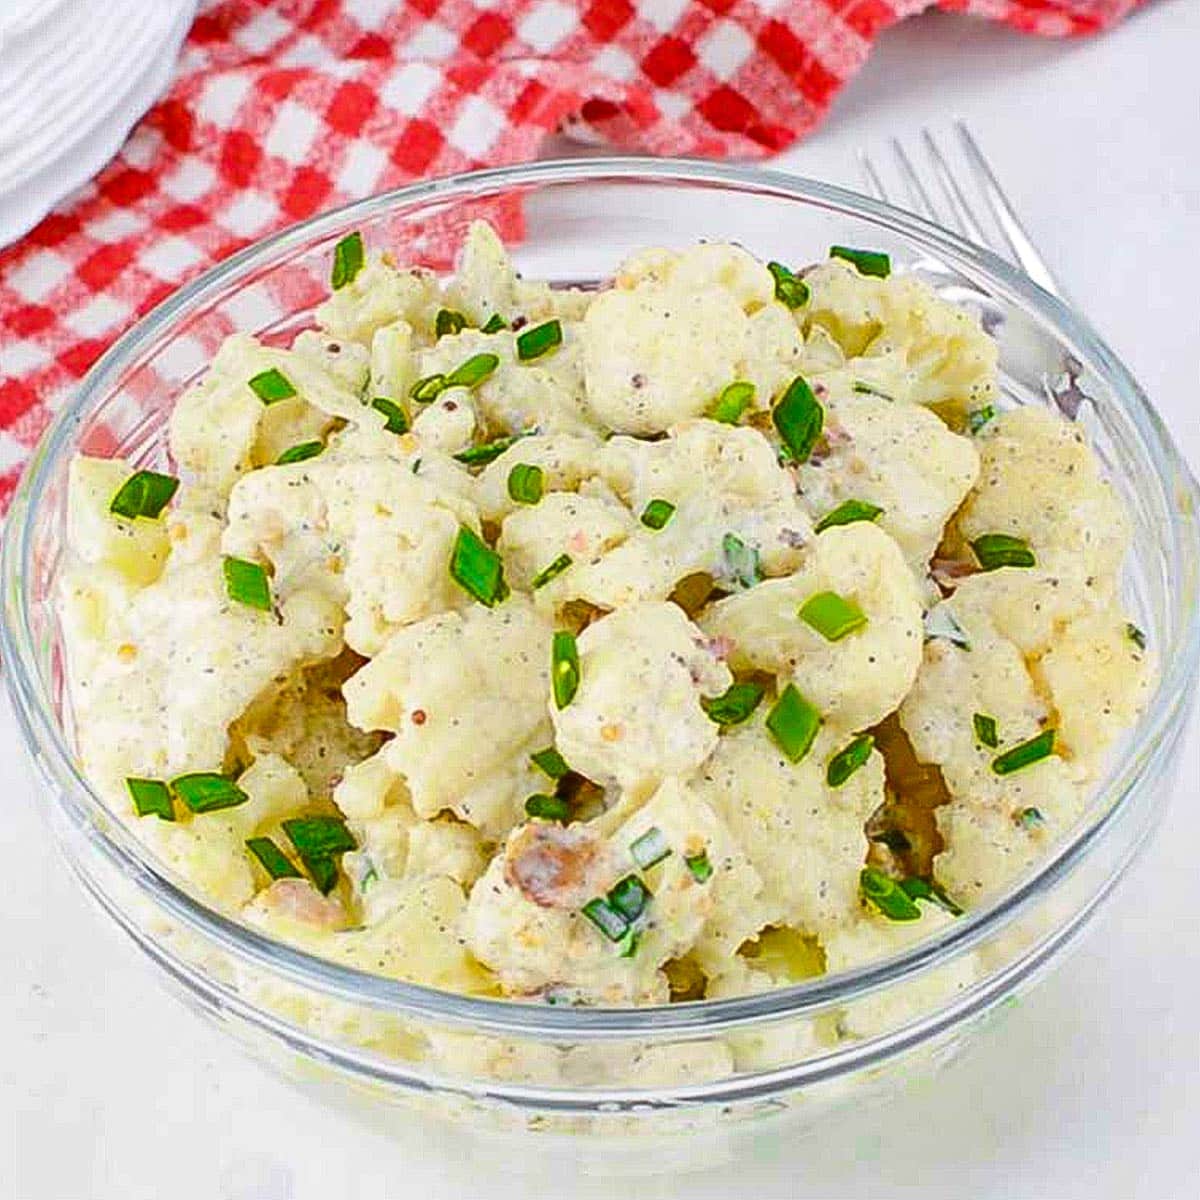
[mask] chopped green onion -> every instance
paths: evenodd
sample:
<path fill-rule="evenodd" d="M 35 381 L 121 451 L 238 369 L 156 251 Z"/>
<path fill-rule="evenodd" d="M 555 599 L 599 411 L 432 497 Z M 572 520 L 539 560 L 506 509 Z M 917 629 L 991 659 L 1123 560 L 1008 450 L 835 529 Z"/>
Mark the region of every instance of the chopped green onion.
<path fill-rule="evenodd" d="M 976 434 L 995 418 L 996 412 L 994 405 L 988 404 L 968 412 L 966 420 L 968 429 L 971 434 Z"/>
<path fill-rule="evenodd" d="M 553 745 L 530 755 L 531 762 L 552 780 L 559 780 L 570 772 L 570 767 L 560 753 Z"/>
<path fill-rule="evenodd" d="M 172 822 L 176 820 L 170 790 L 167 784 L 160 780 L 130 777 L 125 781 L 135 809 L 140 818 L 153 814 L 163 820 Z"/>
<path fill-rule="evenodd" d="M 890 257 L 885 253 L 876 251 L 857 249 L 840 245 L 835 245 L 830 248 L 830 257 L 840 258 L 853 264 L 861 274 L 883 278 L 887 277 L 891 270 Z"/>
<path fill-rule="evenodd" d="M 892 879 L 876 868 L 866 867 L 860 873 L 860 888 L 863 898 L 890 920 L 905 922 L 920 919 L 921 913 L 917 903 Z"/>
<path fill-rule="evenodd" d="M 526 800 L 524 806 L 526 815 L 532 818 L 537 818 L 568 823 L 571 813 L 570 806 L 566 798 L 542 793 L 530 795 Z"/>
<path fill-rule="evenodd" d="M 504 318 L 498 313 L 494 313 L 482 327 L 481 332 L 485 334 L 493 334 L 505 330 L 508 326 Z"/>
<path fill-rule="evenodd" d="M 1021 809 L 1016 813 L 1014 818 L 1017 824 L 1024 829 L 1029 830 L 1043 827 L 1046 819 L 1038 808 L 1030 806 Z"/>
<path fill-rule="evenodd" d="M 1125 628 L 1126 634 L 1130 641 L 1140 650 L 1144 651 L 1147 646 L 1147 639 L 1145 633 L 1135 624 L 1131 622 L 1127 622 Z"/>
<path fill-rule="evenodd" d="M 294 445 L 280 454 L 276 461 L 276 465 L 285 465 L 297 463 L 308 460 L 319 455 L 323 452 L 324 446 L 320 440 L 311 440 Z"/>
<path fill-rule="evenodd" d="M 736 590 L 750 589 L 763 579 L 759 552 L 757 548 L 747 545 L 734 533 L 726 533 L 722 540 L 722 566 L 721 577 L 723 582 L 727 582 Z"/>
<path fill-rule="evenodd" d="M 661 829 L 655 825 L 630 843 L 629 849 L 634 862 L 643 870 L 647 870 L 671 855 L 672 851 Z"/>
<path fill-rule="evenodd" d="M 565 553 L 560 555 L 545 568 L 535 576 L 531 582 L 531 590 L 537 590 L 546 585 L 570 567 L 573 561 L 569 555 Z"/>
<path fill-rule="evenodd" d="M 819 533 L 830 527 L 846 525 L 861 521 L 873 522 L 883 513 L 883 509 L 871 503 L 855 499 L 848 499 L 840 504 L 819 520 L 815 526 L 815 532 Z"/>
<path fill-rule="evenodd" d="M 857 604 L 830 590 L 813 594 L 798 610 L 798 616 L 807 624 L 827 640 L 832 642 L 839 641 L 850 634 L 863 628 L 868 624 L 868 619 Z"/>
<path fill-rule="evenodd" d="M 872 395 L 890 401 L 894 401 L 894 397 L 871 384 L 863 381 L 855 381 L 852 385 L 852 391 L 859 394 Z"/>
<path fill-rule="evenodd" d="M 338 863 L 331 857 L 306 857 L 302 854 L 301 859 L 312 881 L 321 893 L 327 895 L 336 885 L 338 877 Z"/>
<path fill-rule="evenodd" d="M 721 695 L 711 698 L 701 697 L 700 702 L 703 709 L 711 720 L 721 726 L 733 726 L 741 723 L 748 719 L 759 705 L 764 695 L 764 689 L 760 684 L 752 682 L 735 682 Z"/>
<path fill-rule="evenodd" d="M 772 261 L 767 263 L 767 268 L 773 277 L 775 286 L 774 290 L 775 298 L 788 308 L 793 310 L 802 306 L 809 300 L 809 289 L 806 283 L 788 268 L 779 262 Z"/>
<path fill-rule="evenodd" d="M 802 376 L 796 376 L 773 409 L 772 419 L 792 459 L 800 464 L 807 461 L 824 425 L 824 411 L 807 382 Z"/>
<path fill-rule="evenodd" d="M 626 958 L 630 958 L 634 956 L 637 950 L 641 937 L 640 931 L 630 928 L 626 932 L 619 941 L 619 957 Z"/>
<path fill-rule="evenodd" d="M 520 333 L 516 340 L 517 359 L 527 361 L 540 357 L 561 344 L 562 340 L 562 327 L 559 319 L 553 319 Z"/>
<path fill-rule="evenodd" d="M 223 568 L 227 594 L 232 600 L 260 610 L 269 612 L 273 609 L 270 585 L 265 569 L 259 564 L 235 557 L 224 557 Z"/>
<path fill-rule="evenodd" d="M 926 612 L 923 620 L 925 640 L 945 640 L 966 651 L 971 651 L 971 643 L 965 631 L 949 609 L 943 604 L 938 604 Z"/>
<path fill-rule="evenodd" d="M 700 884 L 706 883 L 713 875 L 713 868 L 706 851 L 702 851 L 697 854 L 684 857 L 685 864 L 695 881 Z"/>
<path fill-rule="evenodd" d="M 766 724 L 776 743 L 788 759 L 794 763 L 801 761 L 810 750 L 822 722 L 820 712 L 804 698 L 793 684 L 789 683 L 777 699 L 766 720 Z"/>
<path fill-rule="evenodd" d="M 505 599 L 509 593 L 504 577 L 502 558 L 467 526 L 461 525 L 453 548 L 449 568 L 451 577 L 476 600 L 490 608 Z"/>
<path fill-rule="evenodd" d="M 997 723 L 994 717 L 980 713 L 975 713 L 972 718 L 975 735 L 977 740 L 981 745 L 992 749 L 999 748 L 999 739 Z"/>
<path fill-rule="evenodd" d="M 138 470 L 126 479 L 110 501 L 109 511 L 115 515 L 131 519 L 141 517 L 158 518 L 179 487 L 179 480 L 171 476 L 147 470 Z"/>
<path fill-rule="evenodd" d="M 468 466 L 483 465 L 492 462 L 518 441 L 529 434 L 527 432 L 513 435 L 507 435 L 496 439 L 491 442 L 468 448 L 455 454 L 454 459 Z"/>
<path fill-rule="evenodd" d="M 552 688 L 556 707 L 561 710 L 571 703 L 578 689 L 580 681 L 580 665 L 575 635 L 566 629 L 554 632 L 552 644 Z"/>
<path fill-rule="evenodd" d="M 608 939 L 615 942 L 620 941 L 629 930 L 629 922 L 602 897 L 597 897 L 587 902 L 582 908 L 581 912 Z"/>
<path fill-rule="evenodd" d="M 650 891 L 636 874 L 629 874 L 616 883 L 606 896 L 608 904 L 630 922 L 634 921 L 641 915 L 651 897 Z"/>
<path fill-rule="evenodd" d="M 874 738 L 869 734 L 861 734 L 853 739 L 847 746 L 833 756 L 828 763 L 826 777 L 829 786 L 835 788 L 843 786 L 870 758 L 874 745 Z"/>
<path fill-rule="evenodd" d="M 245 843 L 247 849 L 253 854 L 272 880 L 287 878 L 303 878 L 300 872 L 271 838 L 266 836 L 247 839 Z"/>
<path fill-rule="evenodd" d="M 248 379 L 248 385 L 266 406 L 296 396 L 296 389 L 283 373 L 276 368 L 270 368 Z"/>
<path fill-rule="evenodd" d="M 365 257 L 364 244 L 360 232 L 354 231 L 340 240 L 335 246 L 331 276 L 331 285 L 334 290 L 339 290 L 353 281 L 362 269 Z"/>
<path fill-rule="evenodd" d="M 378 413 L 382 413 L 386 419 L 383 426 L 384 430 L 389 433 L 407 433 L 409 429 L 408 414 L 394 400 L 390 400 L 385 396 L 377 396 L 371 402 L 371 407 Z"/>
<path fill-rule="evenodd" d="M 357 843 L 341 818 L 328 816 L 307 817 L 282 821 L 282 829 L 296 850 L 314 883 L 323 894 L 328 894 L 337 881 L 336 855 L 356 849 Z"/>
<path fill-rule="evenodd" d="M 238 806 L 249 800 L 249 795 L 227 776 L 212 772 L 182 774 L 170 782 L 170 788 L 192 813 L 201 814 Z"/>
<path fill-rule="evenodd" d="M 540 466 L 526 463 L 518 463 L 511 468 L 507 480 L 507 491 L 513 502 L 532 505 L 538 503 L 542 498 L 544 486 L 544 472 Z"/>
<path fill-rule="evenodd" d="M 462 313 L 452 310 L 443 308 L 438 311 L 435 320 L 435 333 L 437 338 L 462 332 L 468 325 L 467 319 Z"/>
<path fill-rule="evenodd" d="M 995 774 L 1005 776 L 1036 763 L 1051 756 L 1054 750 L 1056 731 L 1051 728 L 1019 744 L 993 759 L 991 766 Z"/>
<path fill-rule="evenodd" d="M 900 889 L 913 901 L 927 901 L 936 905 L 952 915 L 962 915 L 963 910 L 944 890 L 941 886 L 931 881 L 916 876 L 903 879 L 899 884 Z"/>
<path fill-rule="evenodd" d="M 988 571 L 1004 567 L 1034 567 L 1037 560 L 1026 542 L 1021 538 L 1001 533 L 983 534 L 970 543 L 982 569 Z"/>
<path fill-rule="evenodd" d="M 489 353 L 480 353 L 469 358 L 445 376 L 443 388 L 462 387 L 471 389 L 479 385 L 495 371 L 500 361 L 497 355 Z"/>
<path fill-rule="evenodd" d="M 753 383 L 745 381 L 736 381 L 726 386 L 709 410 L 708 415 L 711 419 L 731 425 L 737 425 L 743 415 L 754 399 L 756 389 Z"/>
<path fill-rule="evenodd" d="M 420 403 L 431 403 L 448 385 L 445 374 L 437 373 L 423 378 L 415 383 L 410 390 L 410 397 Z"/>
<path fill-rule="evenodd" d="M 662 529 L 669 521 L 676 511 L 676 507 L 668 501 L 656 498 L 651 500 L 646 506 L 640 517 L 641 523 L 649 529 L 657 531 Z"/>

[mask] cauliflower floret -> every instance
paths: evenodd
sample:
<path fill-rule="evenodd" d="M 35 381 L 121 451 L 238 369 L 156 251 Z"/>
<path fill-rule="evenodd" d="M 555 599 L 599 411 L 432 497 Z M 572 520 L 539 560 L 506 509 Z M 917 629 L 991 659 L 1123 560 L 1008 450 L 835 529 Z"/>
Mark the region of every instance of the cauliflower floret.
<path fill-rule="evenodd" d="M 591 624 L 578 638 L 580 683 L 576 695 L 564 708 L 551 707 L 557 747 L 574 769 L 599 784 L 644 793 L 670 775 L 685 775 L 701 764 L 717 743 L 717 727 L 704 712 L 700 698 L 722 693 L 732 681 L 728 670 L 711 653 L 701 632 L 671 603 L 640 603 L 616 610 Z"/>
<path fill-rule="evenodd" d="M 274 567 L 277 591 L 285 596 L 295 589 L 317 589 L 346 608 L 346 642 L 360 654 L 375 654 L 397 628 L 465 602 L 466 596 L 447 572 L 453 546 L 461 525 L 479 528 L 473 506 L 458 495 L 436 487 L 402 463 L 385 457 L 354 462 L 322 457 L 304 462 L 256 471 L 239 482 L 230 497 L 229 524 L 222 540 L 225 553 L 245 558 L 266 557 Z"/>
<path fill-rule="evenodd" d="M 481 328 L 495 315 L 508 322 L 518 309 L 516 275 L 506 250 L 498 235 L 488 223 L 478 220 L 471 223 L 462 249 L 456 275 L 446 289 L 446 306 L 462 313 L 475 326 Z"/>
<path fill-rule="evenodd" d="M 424 332 L 431 332 L 436 312 L 440 305 L 438 281 L 431 273 L 421 270 L 401 271 L 388 264 L 382 255 L 371 255 L 354 280 L 332 293 L 317 309 L 315 314 L 318 325 L 333 338 L 357 342 L 369 349 L 377 330 L 401 320 Z"/>
<path fill-rule="evenodd" d="M 290 346 L 293 353 L 318 365 L 332 377 L 346 390 L 357 396 L 362 395 L 370 377 L 371 355 L 367 348 L 355 342 L 342 342 L 332 339 L 316 330 L 305 330 L 297 335 Z"/>
<path fill-rule="evenodd" d="M 791 312 L 780 304 L 771 304 L 756 311 L 749 317 L 747 348 L 744 361 L 739 367 L 739 378 L 755 384 L 754 407 L 760 410 L 770 409 L 772 400 L 801 372 L 805 350 L 803 336 Z"/>
<path fill-rule="evenodd" d="M 987 425 L 979 441 L 981 468 L 978 482 L 955 521 L 953 533 L 964 543 L 995 532 L 1020 537 L 1027 542 L 1041 568 L 1065 577 L 1114 581 L 1130 541 L 1130 525 L 1122 504 L 1112 487 L 1101 476 L 1098 463 L 1079 428 L 1041 408 L 1023 407 L 1001 415 Z"/>
<path fill-rule="evenodd" d="M 405 781 L 417 815 L 430 818 L 447 808 L 489 836 L 501 836 L 513 823 L 526 796 L 539 788 L 527 764 L 527 755 L 551 741 L 546 713 L 552 627 L 525 599 L 515 596 L 493 610 L 474 605 L 462 613 L 442 613 L 396 632 L 381 651 L 344 685 L 350 721 L 361 728 L 395 733 L 379 753 L 388 767 Z"/>
<path fill-rule="evenodd" d="M 764 670 L 793 680 L 801 692 L 829 720 L 848 730 L 867 728 L 883 719 L 906 695 L 921 663 L 922 611 L 916 583 L 893 539 L 870 523 L 833 527 L 816 536 L 800 569 L 785 578 L 768 581 L 711 605 L 700 621 L 706 633 L 728 645 L 728 661 L 733 670 Z M 815 595 L 829 591 L 857 605 L 867 624 L 832 642 L 798 616 L 800 608 Z"/>
<path fill-rule="evenodd" d="M 566 434 L 550 434 L 521 438 L 485 467 L 475 481 L 475 498 L 482 520 L 498 522 L 521 507 L 508 493 L 508 477 L 513 467 L 520 463 L 539 466 L 543 471 L 545 491 L 574 491 L 596 468 L 597 457 L 602 444 L 597 439 Z"/>

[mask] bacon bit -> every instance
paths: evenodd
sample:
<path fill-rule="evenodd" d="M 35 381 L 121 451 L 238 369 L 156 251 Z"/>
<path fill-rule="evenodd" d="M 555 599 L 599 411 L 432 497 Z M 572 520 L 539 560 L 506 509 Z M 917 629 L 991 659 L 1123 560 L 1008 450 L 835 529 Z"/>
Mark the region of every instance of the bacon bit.
<path fill-rule="evenodd" d="M 134 644 L 128 643 L 123 643 L 118 648 L 116 652 L 117 657 L 120 661 L 128 663 L 136 659 L 138 652 L 137 648 Z"/>
<path fill-rule="evenodd" d="M 411 715 L 411 720 L 414 725 L 421 726 L 425 724 L 427 719 L 427 713 L 422 709 L 415 709 Z"/>
<path fill-rule="evenodd" d="M 953 590 L 961 579 L 968 577 L 979 572 L 979 567 L 975 564 L 967 561 L 955 559 L 935 558 L 931 561 L 930 573 L 936 583 L 944 590 Z"/>
<path fill-rule="evenodd" d="M 709 653 L 721 661 L 726 661 L 736 648 L 737 644 L 734 638 L 727 635 L 719 635 L 706 640 L 705 647 Z"/>
<path fill-rule="evenodd" d="M 347 915 L 340 901 L 332 897 L 324 897 L 306 880 L 286 878 L 274 882 L 256 898 L 255 905 L 269 915 L 295 921 L 317 929 L 336 931 L 345 927 Z"/>
<path fill-rule="evenodd" d="M 588 538 L 586 533 L 581 530 L 576 530 L 567 540 L 567 545 L 568 549 L 578 555 L 583 555 L 587 553 L 588 547 Z"/>
<path fill-rule="evenodd" d="M 594 833 L 579 826 L 565 826 L 536 822 L 521 829 L 508 843 L 505 860 L 505 881 L 540 907 L 577 909 L 600 890 L 594 880 L 601 858 L 603 844 Z"/>
<path fill-rule="evenodd" d="M 618 724 L 609 723 L 604 725 L 600 731 L 602 740 L 612 743 L 620 740 L 623 735 L 622 727 Z"/>

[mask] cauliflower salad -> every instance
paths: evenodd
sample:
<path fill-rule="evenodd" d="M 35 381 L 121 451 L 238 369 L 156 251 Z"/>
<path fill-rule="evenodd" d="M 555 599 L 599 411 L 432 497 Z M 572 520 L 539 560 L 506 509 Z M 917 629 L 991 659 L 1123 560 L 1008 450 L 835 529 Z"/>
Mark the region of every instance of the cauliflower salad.
<path fill-rule="evenodd" d="M 231 335 L 169 417 L 169 469 L 82 456 L 71 465 L 67 569 L 59 597 L 77 754 L 94 787 L 163 862 L 209 903 L 276 937 L 343 964 L 456 992 L 554 1003 L 632 1005 L 746 995 L 891 954 L 998 894 L 1081 816 L 1113 742 L 1136 721 L 1152 676 L 1144 636 L 1122 612 L 1119 583 L 1130 523 L 1077 426 L 1048 410 L 999 404 L 996 347 L 976 321 L 875 251 L 833 246 L 826 261 L 797 270 L 722 243 L 636 253 L 600 290 L 566 290 L 520 278 L 493 229 L 474 224 L 450 279 L 368 252 L 357 232 L 335 246 L 330 295 L 290 345 Z"/>

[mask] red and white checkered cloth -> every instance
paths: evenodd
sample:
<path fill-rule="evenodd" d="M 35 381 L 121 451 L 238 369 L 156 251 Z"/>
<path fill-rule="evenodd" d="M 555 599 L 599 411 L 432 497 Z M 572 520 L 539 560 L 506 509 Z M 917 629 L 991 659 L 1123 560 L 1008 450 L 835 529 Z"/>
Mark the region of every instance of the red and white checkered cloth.
<path fill-rule="evenodd" d="M 761 157 L 779 151 L 814 127 L 838 90 L 861 67 L 878 32 L 900 19 L 933 6 L 994 18 L 1044 36 L 1095 32 L 1125 16 L 1140 0 L 406 0 L 206 0 L 184 47 L 174 83 L 103 172 L 0 257 L 0 507 L 7 501 L 28 452 L 71 387 L 122 329 L 189 277 L 253 239 L 333 205 L 417 178 L 533 158 L 545 136 L 565 125 L 622 148 L 664 155 Z"/>

